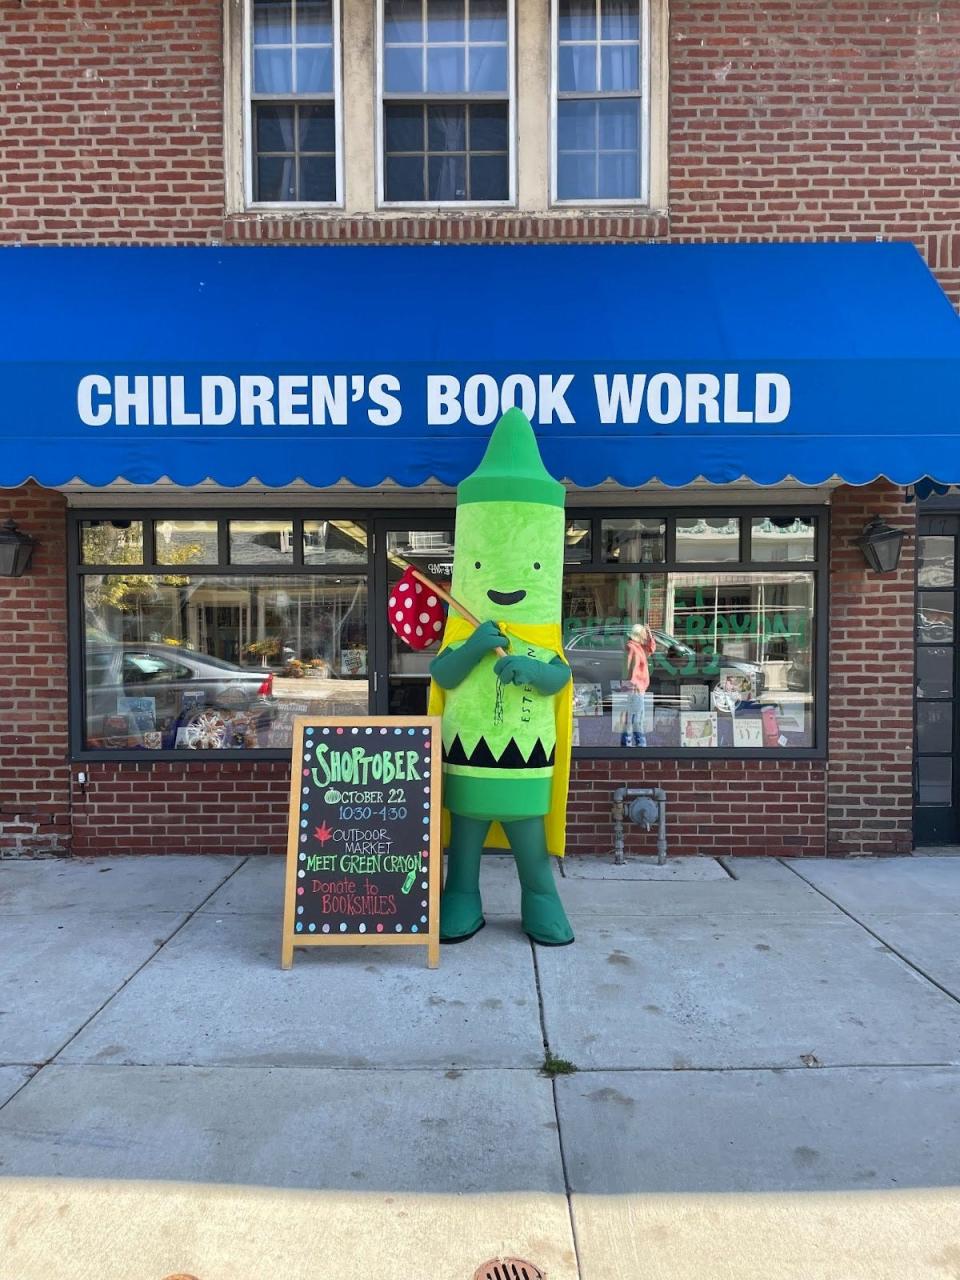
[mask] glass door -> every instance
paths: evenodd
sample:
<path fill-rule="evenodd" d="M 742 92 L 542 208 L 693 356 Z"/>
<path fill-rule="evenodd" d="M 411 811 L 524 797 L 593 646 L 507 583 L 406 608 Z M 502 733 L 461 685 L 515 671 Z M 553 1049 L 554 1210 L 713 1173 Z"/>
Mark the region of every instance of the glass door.
<path fill-rule="evenodd" d="M 387 601 L 392 587 L 399 580 L 408 564 L 412 564 L 439 583 L 449 588 L 452 572 L 454 515 L 452 510 L 447 516 L 411 521 L 379 520 L 376 532 L 376 546 L 379 563 L 377 578 L 384 585 L 377 613 L 379 637 L 377 660 L 376 705 L 378 714 L 413 715 L 426 714 L 429 683 L 429 665 L 438 648 L 434 646 L 420 653 L 412 650 L 398 639 L 387 623 Z"/>
<path fill-rule="evenodd" d="M 916 607 L 916 691 L 914 789 L 915 814 L 914 829 L 916 845 L 960 843 L 960 798 L 956 762 L 960 745 L 960 717 L 958 713 L 957 580 L 957 538 L 960 531 L 960 516 L 921 516 L 919 526 Z"/>

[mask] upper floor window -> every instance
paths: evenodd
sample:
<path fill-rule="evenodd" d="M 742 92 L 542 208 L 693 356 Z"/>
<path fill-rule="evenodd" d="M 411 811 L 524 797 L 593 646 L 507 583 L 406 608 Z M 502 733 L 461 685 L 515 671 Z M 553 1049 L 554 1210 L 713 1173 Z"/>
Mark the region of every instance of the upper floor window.
<path fill-rule="evenodd" d="M 648 27 L 647 0 L 553 0 L 555 132 L 554 199 L 560 202 L 640 202 L 646 200 L 648 188 Z"/>
<path fill-rule="evenodd" d="M 381 0 L 381 55 L 379 71 L 381 90 L 381 199 L 388 204 L 502 204 L 512 200 L 512 0 Z"/>
<path fill-rule="evenodd" d="M 334 205 L 340 202 L 339 125 L 339 0 L 252 0 L 248 70 L 249 98 L 249 134 L 252 141 L 248 185 L 254 203 L 309 205 L 314 204 Z"/>

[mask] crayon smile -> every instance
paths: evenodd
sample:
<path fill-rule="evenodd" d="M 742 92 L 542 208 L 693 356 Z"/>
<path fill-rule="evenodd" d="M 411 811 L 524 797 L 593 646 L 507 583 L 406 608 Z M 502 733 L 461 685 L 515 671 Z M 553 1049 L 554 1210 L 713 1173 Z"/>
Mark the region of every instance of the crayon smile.
<path fill-rule="evenodd" d="M 488 597 L 493 603 L 506 606 L 518 603 L 524 599 L 527 594 L 525 590 L 519 590 L 511 592 L 501 592 L 491 589 L 487 591 Z"/>

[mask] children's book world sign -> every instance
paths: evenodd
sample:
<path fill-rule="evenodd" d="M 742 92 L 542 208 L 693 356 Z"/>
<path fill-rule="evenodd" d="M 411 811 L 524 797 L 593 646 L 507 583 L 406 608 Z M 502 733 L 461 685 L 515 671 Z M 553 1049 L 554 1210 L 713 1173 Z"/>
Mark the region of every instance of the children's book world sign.
<path fill-rule="evenodd" d="M 438 717 L 334 717 L 325 719 L 297 718 L 294 723 L 293 753 L 282 952 L 282 967 L 291 968 L 294 947 L 332 945 L 426 945 L 430 968 L 439 963 L 440 826 L 440 722 Z"/>

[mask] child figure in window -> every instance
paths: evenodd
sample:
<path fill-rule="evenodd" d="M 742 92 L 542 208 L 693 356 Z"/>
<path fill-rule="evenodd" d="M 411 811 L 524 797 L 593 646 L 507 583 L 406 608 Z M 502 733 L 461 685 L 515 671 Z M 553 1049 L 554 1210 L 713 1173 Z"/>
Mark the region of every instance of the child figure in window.
<path fill-rule="evenodd" d="M 648 658 L 656 650 L 656 641 L 651 631 L 642 623 L 637 623 L 632 628 L 627 641 L 625 656 L 626 676 L 628 691 L 626 724 L 621 735 L 621 746 L 643 747 L 647 746 L 646 731 L 646 693 L 650 683 Z"/>

